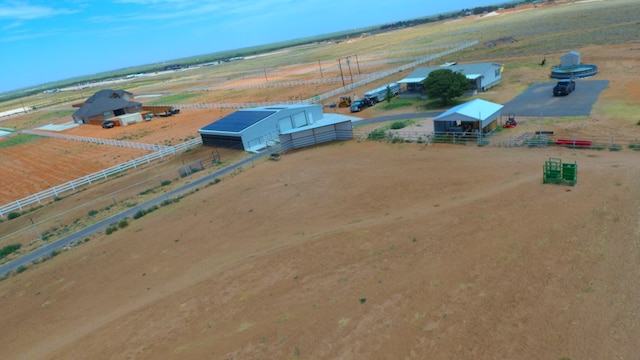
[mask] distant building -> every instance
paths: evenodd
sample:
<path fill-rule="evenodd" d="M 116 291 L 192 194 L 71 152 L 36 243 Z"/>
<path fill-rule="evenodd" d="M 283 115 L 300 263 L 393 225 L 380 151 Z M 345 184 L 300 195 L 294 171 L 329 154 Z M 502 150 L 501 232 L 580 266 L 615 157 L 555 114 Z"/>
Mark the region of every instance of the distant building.
<path fill-rule="evenodd" d="M 492 62 L 485 63 L 475 63 L 467 64 L 447 63 L 443 66 L 439 66 L 424 68 L 416 68 L 409 76 L 397 82 L 405 85 L 405 92 L 423 93 L 424 88 L 423 82 L 433 70 L 447 69 L 464 74 L 471 83 L 471 91 L 484 91 L 496 85 L 501 82 L 504 65 Z"/>
<path fill-rule="evenodd" d="M 581 63 L 581 55 L 579 52 L 575 51 L 569 51 L 561 56 L 561 61 L 560 66 L 562 67 L 567 66 L 571 66 L 580 65 Z"/>
<path fill-rule="evenodd" d="M 168 65 L 164 67 L 164 69 L 165 71 L 178 70 L 183 68 L 183 65 L 179 64 L 175 64 L 173 65 Z"/>
<path fill-rule="evenodd" d="M 72 115 L 74 122 L 81 124 L 93 124 L 100 125 L 103 121 L 115 118 L 122 115 L 138 113 L 142 110 L 142 103 L 129 100 L 133 98 L 133 94 L 124 90 L 115 90 L 105 89 L 97 92 L 86 100 Z"/>

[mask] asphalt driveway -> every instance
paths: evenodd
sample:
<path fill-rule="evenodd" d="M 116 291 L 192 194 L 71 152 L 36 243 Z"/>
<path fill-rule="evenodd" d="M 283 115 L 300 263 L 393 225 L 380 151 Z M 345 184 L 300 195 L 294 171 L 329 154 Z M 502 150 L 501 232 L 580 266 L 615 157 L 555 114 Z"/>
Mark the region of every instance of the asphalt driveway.
<path fill-rule="evenodd" d="M 609 80 L 576 80 L 576 89 L 571 94 L 564 96 L 554 97 L 552 93 L 552 89 L 556 82 L 542 83 L 535 84 L 529 87 L 526 91 L 519 95 L 511 101 L 505 104 L 502 113 L 505 114 L 513 113 L 517 116 L 586 116 L 590 115 L 592 107 L 603 90 L 607 88 L 609 84 Z"/>

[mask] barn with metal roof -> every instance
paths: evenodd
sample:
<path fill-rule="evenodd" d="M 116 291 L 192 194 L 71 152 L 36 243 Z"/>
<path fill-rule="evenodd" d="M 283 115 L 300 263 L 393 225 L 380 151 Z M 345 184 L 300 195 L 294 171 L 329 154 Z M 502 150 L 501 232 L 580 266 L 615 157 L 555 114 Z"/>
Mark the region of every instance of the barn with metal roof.
<path fill-rule="evenodd" d="M 480 130 L 485 133 L 497 127 L 497 119 L 501 116 L 503 105 L 480 99 L 475 99 L 466 103 L 454 107 L 448 110 L 434 118 L 434 130 L 436 133 L 453 132 L 479 132 Z"/>
<path fill-rule="evenodd" d="M 352 138 L 351 121 L 358 118 L 337 114 L 323 114 L 321 105 L 278 105 L 239 110 L 216 121 L 198 130 L 204 145 L 243 149 L 247 151 L 257 152 L 272 144 L 279 143 L 283 134 L 289 140 L 301 137 L 294 133 L 312 130 L 310 137 L 323 132 L 323 136 L 315 138 L 314 143 L 343 138 L 347 136 L 342 131 L 348 128 Z M 291 141 L 291 148 L 296 144 L 303 144 L 299 141 L 295 142 Z M 325 133 L 333 131 L 334 135 L 329 135 Z M 342 132 L 339 137 L 336 132 Z M 343 123 L 349 122 L 348 126 Z"/>
<path fill-rule="evenodd" d="M 471 90 L 478 91 L 484 91 L 493 86 L 497 85 L 502 79 L 503 65 L 498 63 L 490 62 L 483 63 L 457 64 L 448 64 L 441 66 L 415 69 L 411 74 L 397 83 L 401 84 L 405 84 L 405 92 L 421 93 L 424 88 L 423 82 L 429 75 L 432 71 L 446 69 L 464 74 L 471 83 Z"/>

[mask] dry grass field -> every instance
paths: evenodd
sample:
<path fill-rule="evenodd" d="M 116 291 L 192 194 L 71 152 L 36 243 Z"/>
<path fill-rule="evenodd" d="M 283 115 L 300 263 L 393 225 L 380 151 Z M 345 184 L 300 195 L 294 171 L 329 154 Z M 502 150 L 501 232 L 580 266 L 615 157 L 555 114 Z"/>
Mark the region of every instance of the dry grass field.
<path fill-rule="evenodd" d="M 624 359 L 637 359 L 640 335 L 640 224 L 640 174 L 637 151 L 579 150 L 553 147 L 532 149 L 374 142 L 352 140 L 289 152 L 278 162 L 262 160 L 136 220 L 109 235 L 101 231 L 86 242 L 0 282 L 1 359 Z M 274 74 L 271 81 L 293 81 L 317 75 L 311 63 L 359 53 L 363 64 L 390 51 L 424 48 L 434 44 L 478 39 L 481 45 L 455 55 L 458 61 L 497 61 L 506 64 L 503 83 L 478 97 L 502 103 L 510 100 L 531 84 L 547 80 L 550 68 L 537 65 L 544 55 L 551 65 L 567 50 L 581 51 L 584 62 L 599 65 L 598 78 L 611 81 L 588 117 L 545 119 L 545 128 L 567 136 L 610 136 L 639 137 L 640 85 L 636 18 L 640 5 L 630 0 L 558 2 L 554 5 L 410 28 L 336 44 L 320 44 L 249 60 L 163 76 L 162 81 L 136 80 L 126 86 L 136 94 L 165 94 L 165 102 L 199 103 L 290 100 L 326 91 L 322 86 L 247 88 L 240 86 L 263 81 L 265 67 Z M 197 134 L 197 129 L 233 110 L 186 109 L 176 116 L 109 130 L 82 125 L 64 133 L 173 145 Z M 187 162 L 211 157 L 211 149 L 201 148 L 86 189 L 28 214 L 35 220 L 68 213 L 78 206 L 147 179 L 156 179 Z M 49 172 L 63 181 L 61 167 L 85 172 L 137 154 L 94 155 L 100 150 L 71 142 L 47 139 L 10 147 L 14 156 L 2 158 L 4 168 L 37 144 L 56 149 L 49 154 Z M 52 108 L 0 121 L 1 127 L 30 128 L 47 123 L 69 121 L 69 104 L 83 100 L 84 92 L 57 100 L 41 94 L 27 101 L 59 104 Z M 542 167 L 548 158 L 558 158 L 578 165 L 578 183 L 576 187 L 542 184 Z M 397 99 L 397 107 L 376 106 L 361 113 L 363 117 L 427 111 L 423 102 Z M 0 223 L 4 235 L 30 223 L 24 216 Z M 46 185 L 32 169 L 19 181 L 33 187 Z M 537 119 L 521 119 L 516 132 L 535 128 Z M 482 44 L 506 36 L 518 41 L 489 47 Z M 398 66 L 390 63 L 370 68 L 378 71 Z M 138 202 L 140 195 L 132 191 L 129 202 Z M 53 169 L 51 163 L 75 160 Z M 15 179 L 1 186 L 20 186 Z M 383 81 L 399 80 L 406 73 Z"/>

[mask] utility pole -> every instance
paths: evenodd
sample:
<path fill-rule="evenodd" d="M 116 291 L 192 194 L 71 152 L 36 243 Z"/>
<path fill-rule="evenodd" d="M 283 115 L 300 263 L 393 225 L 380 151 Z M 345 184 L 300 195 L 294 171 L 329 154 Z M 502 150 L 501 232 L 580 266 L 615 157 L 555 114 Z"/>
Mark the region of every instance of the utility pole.
<path fill-rule="evenodd" d="M 359 64 L 358 58 L 356 53 L 355 57 L 358 71 L 358 75 L 361 75 Z"/>
<path fill-rule="evenodd" d="M 40 233 L 32 218 L 31 217 L 29 218 L 31 222 L 35 232 L 41 242 L 44 242 Z"/>
<path fill-rule="evenodd" d="M 323 73 L 321 63 L 319 59 L 318 61 L 319 67 L 321 75 L 321 78 L 323 78 Z"/>
<path fill-rule="evenodd" d="M 339 59 L 339 66 L 342 82 L 343 87 L 345 86 L 344 77 L 341 64 L 341 60 L 339 57 L 338 61 Z"/>
<path fill-rule="evenodd" d="M 350 57 L 346 57 L 346 62 L 348 66 L 351 82 L 352 85 L 353 83 L 353 78 L 350 66 Z"/>

